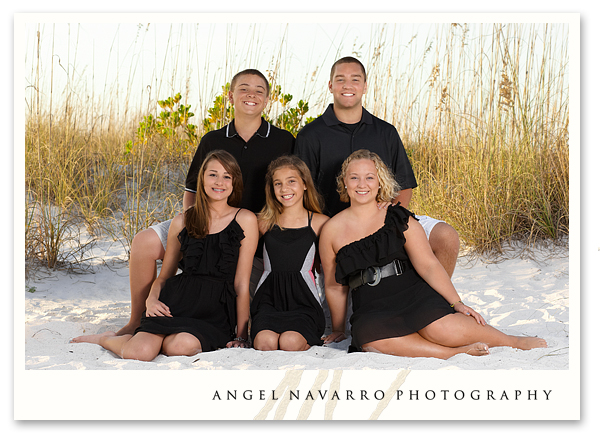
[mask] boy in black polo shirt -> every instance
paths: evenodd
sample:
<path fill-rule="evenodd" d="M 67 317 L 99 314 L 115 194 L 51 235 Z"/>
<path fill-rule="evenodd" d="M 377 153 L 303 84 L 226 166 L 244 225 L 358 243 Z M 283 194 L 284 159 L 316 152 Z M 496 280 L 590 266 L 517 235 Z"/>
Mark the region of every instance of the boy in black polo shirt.
<path fill-rule="evenodd" d="M 332 216 L 346 208 L 349 204 L 340 202 L 336 187 L 336 177 L 344 160 L 354 151 L 364 149 L 377 153 L 393 172 L 402 189 L 395 201 L 408 208 L 413 189 L 417 186 L 415 176 L 396 128 L 371 114 L 362 106 L 362 96 L 366 93 L 367 87 L 366 72 L 361 62 L 354 57 L 346 57 L 336 61 L 332 67 L 328 86 L 334 101 L 319 118 L 308 124 L 298 133 L 294 153 L 304 160 L 310 169 L 316 186 L 325 199 L 326 207 L 325 214 Z M 449 224 L 426 216 L 417 216 L 428 237 L 432 250 L 451 278 L 456 264 L 460 244 L 458 234 Z"/>
<path fill-rule="evenodd" d="M 222 149 L 231 153 L 236 159 L 242 171 L 244 190 L 242 201 L 239 206 L 258 213 L 265 203 L 265 177 L 268 165 L 275 158 L 292 152 L 294 141 L 293 134 L 273 126 L 262 118 L 262 113 L 267 104 L 270 91 L 268 81 L 259 70 L 248 69 L 238 73 L 233 77 L 228 98 L 235 109 L 235 119 L 223 128 L 205 134 L 202 138 L 196 152 L 187 175 L 183 200 L 184 211 L 194 204 L 199 169 L 208 152 L 217 149 Z M 145 302 L 157 272 L 156 260 L 164 258 L 170 219 L 140 232 L 135 236 L 131 246 L 129 266 L 131 301 L 131 312 L 130 321 L 116 335 L 132 334 L 138 326 L 145 309 Z M 254 279 L 262 273 L 261 262 L 255 259 Z"/>

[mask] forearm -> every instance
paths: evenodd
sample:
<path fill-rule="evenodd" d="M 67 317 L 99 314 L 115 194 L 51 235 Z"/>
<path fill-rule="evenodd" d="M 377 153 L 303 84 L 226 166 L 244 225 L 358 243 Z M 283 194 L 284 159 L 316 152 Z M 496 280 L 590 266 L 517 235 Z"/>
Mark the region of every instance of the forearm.
<path fill-rule="evenodd" d="M 400 203 L 401 206 L 407 209 L 408 209 L 412 196 L 412 189 L 408 188 L 410 189 L 405 189 L 401 191 L 400 192 L 394 200 L 394 203 Z"/>
<path fill-rule="evenodd" d="M 160 277 L 158 277 L 153 283 L 150 290 L 147 300 L 147 302 L 150 301 L 155 300 L 159 300 L 160 294 L 161 291 L 166 281 L 167 280 Z"/>
<path fill-rule="evenodd" d="M 418 271 L 422 278 L 450 304 L 454 304 L 460 300 L 460 297 L 443 267 L 437 261 L 433 261 L 422 273 Z"/>
<path fill-rule="evenodd" d="M 184 190 L 183 201 L 183 211 L 185 211 L 194 205 L 195 201 L 195 193 L 186 190 L 185 192 Z"/>
<path fill-rule="evenodd" d="M 326 294 L 326 299 L 330 310 L 332 326 L 332 332 L 345 332 L 348 288 L 336 283 L 335 285 L 325 286 Z"/>
<path fill-rule="evenodd" d="M 237 320 L 237 325 L 236 336 L 246 340 L 248 339 L 249 312 L 249 291 L 244 292 L 246 293 L 238 294 L 236 298 Z"/>

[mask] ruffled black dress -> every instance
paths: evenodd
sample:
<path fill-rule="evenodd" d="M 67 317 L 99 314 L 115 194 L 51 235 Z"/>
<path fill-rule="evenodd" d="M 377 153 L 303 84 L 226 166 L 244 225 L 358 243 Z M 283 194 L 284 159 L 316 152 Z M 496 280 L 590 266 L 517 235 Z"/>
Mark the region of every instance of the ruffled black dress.
<path fill-rule="evenodd" d="M 261 330 L 270 330 L 279 334 L 288 331 L 299 332 L 306 340 L 309 345 L 321 345 L 325 324 L 324 313 L 320 303 L 312 270 L 317 249 L 317 237 L 310 223 L 311 215 L 308 226 L 297 229 L 281 229 L 276 225 L 264 235 L 264 271 L 251 304 L 251 334 L 252 340 Z"/>
<path fill-rule="evenodd" d="M 373 341 L 404 336 L 418 331 L 438 319 L 455 312 L 444 298 L 438 293 L 411 267 L 401 275 L 383 278 L 377 286 L 363 285 L 352 291 L 352 299 L 353 313 L 350 319 L 352 340 L 349 351 L 360 351 L 362 345 Z M 336 281 L 344 285 L 348 285 L 349 279 L 353 274 L 372 266 L 383 266 L 395 260 L 410 261 L 404 249 L 405 240 L 404 232 L 408 227 L 408 220 L 412 213 L 399 205 L 389 207 L 386 216 L 384 226 L 373 234 L 345 246 L 339 250 L 336 259 Z"/>
<path fill-rule="evenodd" d="M 185 228 L 178 235 L 183 255 L 182 273 L 168 279 L 160 293 L 159 300 L 168 306 L 173 317 L 143 317 L 140 326 L 136 331 L 158 334 L 190 333 L 199 339 L 204 353 L 224 347 L 235 336 L 236 324 L 236 295 L 233 285 L 241 242 L 245 236 L 241 227 L 235 219 L 221 232 L 198 239 L 190 236 Z"/>

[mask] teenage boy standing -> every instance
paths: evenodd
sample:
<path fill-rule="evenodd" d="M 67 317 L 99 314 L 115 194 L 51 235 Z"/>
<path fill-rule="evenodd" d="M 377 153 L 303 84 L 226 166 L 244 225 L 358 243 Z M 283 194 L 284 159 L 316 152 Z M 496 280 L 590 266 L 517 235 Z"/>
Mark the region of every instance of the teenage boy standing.
<path fill-rule="evenodd" d="M 335 62 L 332 67 L 328 87 L 333 96 L 333 101 L 322 115 L 307 125 L 298 133 L 294 153 L 305 161 L 311 171 L 316 187 L 324 197 L 326 206 L 325 214 L 332 216 L 346 208 L 348 204 L 340 202 L 336 187 L 336 177 L 340 170 L 342 162 L 354 151 L 364 149 L 377 153 L 393 172 L 402 190 L 395 200 L 408 209 L 413 190 L 417 185 L 416 180 L 405 150 L 397 131 L 392 125 L 370 114 L 362 105 L 362 98 L 367 90 L 367 76 L 363 64 L 354 57 L 345 57 Z M 455 267 L 460 244 L 458 234 L 449 224 L 426 216 L 417 216 L 427 235 L 433 251 L 451 278 Z"/>

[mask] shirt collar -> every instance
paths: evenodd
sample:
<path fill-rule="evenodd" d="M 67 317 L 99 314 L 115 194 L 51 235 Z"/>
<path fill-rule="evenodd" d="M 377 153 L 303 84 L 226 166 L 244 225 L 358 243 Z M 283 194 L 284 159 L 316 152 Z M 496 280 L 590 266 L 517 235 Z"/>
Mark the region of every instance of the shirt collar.
<path fill-rule="evenodd" d="M 268 138 L 271 130 L 271 124 L 261 117 L 261 124 L 259 128 L 254 135 L 258 135 L 264 138 Z M 235 128 L 234 119 L 226 126 L 226 137 L 231 138 L 239 135 L 238 134 Z"/>
<path fill-rule="evenodd" d="M 327 126 L 331 126 L 341 124 L 341 123 L 336 116 L 333 108 L 333 104 L 329 104 L 328 108 L 326 110 L 322 115 L 323 119 Z M 362 111 L 362 115 L 360 123 L 373 124 L 372 116 L 363 106 Z"/>

